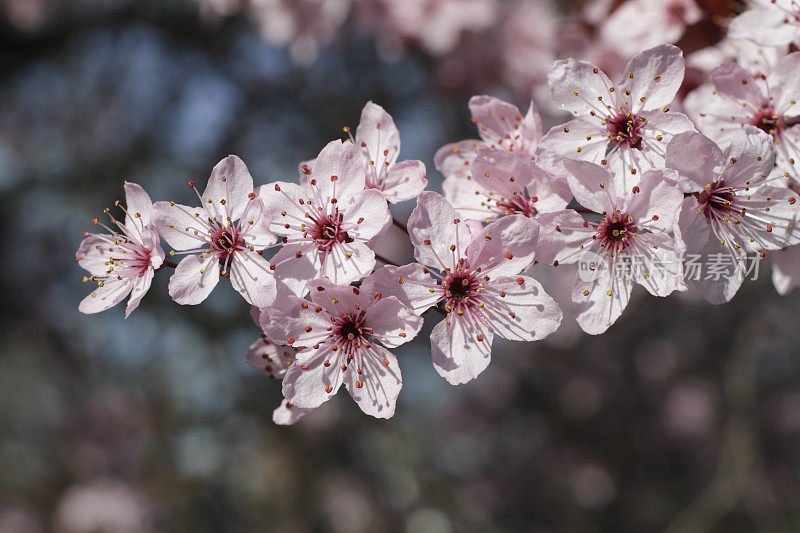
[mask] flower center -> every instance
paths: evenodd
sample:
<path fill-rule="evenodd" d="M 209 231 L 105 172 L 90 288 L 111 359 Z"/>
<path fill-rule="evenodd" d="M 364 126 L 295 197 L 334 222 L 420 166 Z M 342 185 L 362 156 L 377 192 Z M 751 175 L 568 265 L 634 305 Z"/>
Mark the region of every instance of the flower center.
<path fill-rule="evenodd" d="M 599 241 L 602 247 L 606 248 L 607 252 L 614 254 L 619 253 L 631 244 L 631 239 L 635 237 L 636 227 L 634 220 L 626 213 L 618 213 L 612 217 L 605 216 L 598 226 L 596 232 L 595 238 Z"/>
<path fill-rule="evenodd" d="M 699 193 L 694 193 L 703 215 L 712 220 L 723 219 L 727 218 L 731 212 L 737 211 L 734 205 L 735 201 L 735 195 L 730 187 L 726 188 L 723 180 L 712 183 L 711 187 Z"/>
<path fill-rule="evenodd" d="M 497 209 L 505 215 L 520 214 L 530 218 L 534 217 L 538 212 L 534 205 L 534 203 L 538 201 L 538 197 L 529 197 L 523 194 L 518 194 L 511 200 L 507 200 L 497 201 Z"/>
<path fill-rule="evenodd" d="M 350 243 L 355 240 L 346 232 L 342 230 L 340 225 L 343 219 L 343 215 L 337 211 L 336 213 L 318 219 L 310 230 L 311 236 L 316 242 L 321 250 L 328 249 L 337 243 L 343 242 Z"/>
<path fill-rule="evenodd" d="M 245 246 L 244 240 L 236 226 L 231 225 L 229 226 L 218 226 L 212 230 L 211 241 L 211 248 L 217 255 L 222 263 L 226 261 L 234 252 L 242 250 Z"/>
<path fill-rule="evenodd" d="M 765 106 L 765 110 L 762 112 L 755 115 L 750 124 L 771 135 L 775 138 L 779 137 L 785 127 L 784 119 L 780 115 L 776 114 L 773 107 L 769 106 Z"/>
<path fill-rule="evenodd" d="M 445 276 L 442 286 L 445 292 L 445 298 L 449 307 L 454 307 L 466 304 L 477 295 L 477 290 L 479 287 L 479 282 L 472 272 L 459 271 L 455 273 L 450 273 Z"/>
<path fill-rule="evenodd" d="M 642 137 L 643 121 L 639 120 L 637 115 L 626 113 L 621 113 L 613 117 L 607 119 L 606 127 L 607 133 L 613 144 L 617 146 L 625 146 L 629 148 L 638 149 L 642 149 Z"/>

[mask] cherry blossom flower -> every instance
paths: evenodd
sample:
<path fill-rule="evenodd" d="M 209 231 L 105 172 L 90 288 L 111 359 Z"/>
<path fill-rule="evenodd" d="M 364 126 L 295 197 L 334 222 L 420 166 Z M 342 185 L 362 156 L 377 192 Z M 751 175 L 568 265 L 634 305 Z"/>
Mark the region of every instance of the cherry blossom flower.
<path fill-rule="evenodd" d="M 748 40 L 725 38 L 714 45 L 697 51 L 686 57 L 687 68 L 696 68 L 708 75 L 723 63 L 735 63 L 754 75 L 759 76 L 769 73 L 786 54 L 788 47 L 765 47 Z"/>
<path fill-rule="evenodd" d="M 261 315 L 261 326 L 268 338 L 303 349 L 296 354 L 296 361 L 289 366 L 283 381 L 283 392 L 287 401 L 296 406 L 307 409 L 317 407 L 332 397 L 344 383 L 351 396 L 365 413 L 380 418 L 390 418 L 394 413 L 396 399 L 403 384 L 397 359 L 387 348 L 394 348 L 414 338 L 422 325 L 422 318 L 409 311 L 397 298 L 383 296 L 380 291 L 373 291 L 369 276 L 362 284 L 362 289 L 348 285 L 336 285 L 326 279 L 310 281 L 310 300 L 295 298 L 291 304 L 264 310 Z"/>
<path fill-rule="evenodd" d="M 271 266 L 285 283 L 305 287 L 307 282 L 320 276 L 329 278 L 334 284 L 346 284 L 363 278 L 371 272 L 375 264 L 375 256 L 369 244 L 391 224 L 391 215 L 382 193 L 375 189 L 365 189 L 365 172 L 358 149 L 350 142 L 343 143 L 337 140 L 330 143 L 323 149 L 308 170 L 308 178 L 300 184 L 278 182 L 259 187 L 257 193 L 263 201 L 266 211 L 275 215 L 268 228 L 280 237 L 283 248 L 271 259 Z"/>
<path fill-rule="evenodd" d="M 628 57 L 642 50 L 664 43 L 675 43 L 682 37 L 687 27 L 700 21 L 704 14 L 693 0 L 629 0 L 616 9 L 603 23 L 600 30 L 601 38 L 621 54 Z"/>
<path fill-rule="evenodd" d="M 550 212 L 565 209 L 572 197 L 566 181 L 555 179 L 537 166 L 531 158 L 512 152 L 493 149 L 486 146 L 478 146 L 472 165 L 472 181 L 454 178 L 445 189 L 448 199 L 455 208 L 467 216 L 489 222 L 499 217 L 516 214 L 534 217 L 541 212 Z"/>
<path fill-rule="evenodd" d="M 396 161 L 400 151 L 400 134 L 391 116 L 379 105 L 368 102 L 363 109 L 353 142 L 360 149 L 366 172 L 365 185 L 366 189 L 376 189 L 382 192 L 387 201 L 393 204 L 415 198 L 427 185 L 425 164 L 417 160 L 407 160 L 397 163 Z"/>
<path fill-rule="evenodd" d="M 162 237 L 180 254 L 188 255 L 178 265 L 169 282 L 169 294 L 180 305 L 194 305 L 203 302 L 218 283 L 220 275 L 230 278 L 232 286 L 252 305 L 263 307 L 273 302 L 276 294 L 275 282 L 268 263 L 259 253 L 274 243 L 275 237 L 268 228 L 269 220 L 262 204 L 253 192 L 253 180 L 244 163 L 237 156 L 228 156 L 215 166 L 202 197 L 190 180 L 189 185 L 197 194 L 201 202 L 201 207 L 189 207 L 173 202 L 157 202 L 154 207 L 156 224 Z"/>
<path fill-rule="evenodd" d="M 273 343 L 264 335 L 263 335 L 251 345 L 246 355 L 248 364 L 263 374 L 273 379 L 283 379 L 289 366 L 294 363 L 298 349 L 292 346 Z M 301 419 L 310 410 L 295 406 L 284 399 L 279 406 L 273 412 L 273 422 L 280 425 L 292 425 Z"/>
<path fill-rule="evenodd" d="M 727 302 L 736 294 L 747 272 L 744 264 L 747 253 L 760 254 L 767 250 L 776 250 L 800 242 L 800 234 L 796 229 L 798 213 L 797 194 L 786 188 L 772 186 L 768 177 L 774 164 L 775 156 L 770 137 L 753 126 L 738 130 L 731 138 L 729 146 L 724 152 L 712 141 L 701 134 L 687 133 L 674 138 L 667 149 L 667 166 L 679 172 L 679 184 L 682 191 L 689 194 L 683 201 L 680 211 L 679 225 L 681 237 L 686 242 L 686 254 L 698 254 L 706 258 L 715 255 L 730 258 L 730 275 L 687 277 L 705 299 L 714 304 Z"/>
<path fill-rule="evenodd" d="M 688 118 L 682 114 L 670 111 L 668 106 L 675 96 L 684 77 L 684 61 L 681 50 L 671 45 L 661 45 L 643 52 L 636 56 L 627 64 L 623 80 L 615 86 L 598 67 L 590 63 L 572 59 L 556 62 L 548 79 L 554 99 L 575 116 L 574 120 L 553 128 L 545 135 L 540 144 L 539 164 L 550 172 L 563 174 L 563 160 L 568 159 L 580 159 L 608 166 L 618 184 L 615 190 L 629 192 L 637 182 L 641 173 L 652 168 L 662 168 L 666 146 L 674 134 L 695 130 Z"/>
<path fill-rule="evenodd" d="M 729 36 L 736 39 L 750 39 L 763 46 L 775 46 L 793 44 L 800 44 L 800 4 L 795 0 L 751 0 L 752 8 L 746 11 L 731 21 L 729 29 Z"/>
<path fill-rule="evenodd" d="M 155 271 L 161 267 L 165 257 L 156 228 L 152 220 L 152 203 L 148 195 L 139 185 L 127 182 L 124 187 L 126 198 L 125 221 L 120 221 L 113 217 L 107 208 L 111 223 L 117 226 L 119 232 L 94 219 L 93 224 L 100 224 L 110 232 L 106 234 L 91 234 L 86 231 L 76 254 L 77 263 L 91 274 L 83 282 L 96 282 L 98 286 L 79 305 L 79 311 L 89 314 L 106 310 L 117 304 L 130 294 L 125 313 L 126 318 L 138 306 L 145 293 L 149 290 Z"/>
<path fill-rule="evenodd" d="M 710 73 L 713 87 L 703 86 L 689 94 L 684 102 L 687 111 L 697 124 L 700 131 L 721 145 L 727 144 L 743 127 L 754 126 L 771 135 L 775 143 L 777 152 L 777 167 L 775 172 L 800 181 L 800 80 L 800 52 L 795 52 L 782 58 L 769 73 L 755 74 L 736 64 L 723 64 Z"/>
<path fill-rule="evenodd" d="M 477 125 L 481 140 L 465 140 L 443 146 L 437 152 L 434 159 L 436 167 L 446 178 L 442 188 L 446 199 L 467 218 L 482 219 L 488 216 L 484 203 L 490 193 L 473 179 L 472 165 L 479 147 L 484 146 L 494 149 L 509 151 L 524 159 L 532 159 L 543 132 L 542 120 L 536 107 L 532 101 L 528 111 L 523 118 L 516 106 L 491 96 L 473 96 L 468 103 L 472 116 L 472 122 Z M 480 198 L 476 205 L 476 196 Z"/>
<path fill-rule="evenodd" d="M 638 283 L 655 296 L 666 296 L 676 290 L 685 290 L 680 271 L 683 244 L 671 236 L 683 195 L 677 187 L 671 171 L 651 170 L 642 174 L 640 182 L 628 194 L 618 189 L 618 183 L 607 170 L 593 163 L 567 160 L 564 166 L 570 174 L 569 184 L 580 205 L 603 217 L 596 221 L 587 220 L 572 209 L 540 217 L 541 233 L 536 255 L 538 261 L 560 264 L 580 263 L 572 292 L 573 308 L 578 324 L 589 334 L 602 334 L 619 318 L 627 305 L 634 285 Z"/>
<path fill-rule="evenodd" d="M 427 191 L 419 196 L 418 203 L 409 220 L 408 229 L 418 263 L 399 267 L 387 266 L 375 272 L 367 285 L 370 292 L 374 286 L 384 297 L 395 296 L 418 315 L 442 301 L 446 314 L 445 319 L 435 326 L 431 335 L 431 348 L 434 368 L 451 384 L 465 383 L 477 377 L 490 363 L 492 341 L 495 334 L 509 340 L 532 341 L 547 337 L 557 329 L 562 319 L 561 309 L 535 279 L 517 274 L 532 262 L 539 228 L 533 220 L 521 215 L 507 216 L 485 227 L 474 221 L 461 220 L 461 215 L 439 194 Z"/>

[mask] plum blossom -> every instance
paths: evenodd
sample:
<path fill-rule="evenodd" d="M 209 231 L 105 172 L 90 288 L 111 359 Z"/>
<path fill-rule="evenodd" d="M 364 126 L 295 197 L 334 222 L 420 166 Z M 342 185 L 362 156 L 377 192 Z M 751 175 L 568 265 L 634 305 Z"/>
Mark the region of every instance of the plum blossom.
<path fill-rule="evenodd" d="M 277 234 L 283 246 L 271 260 L 271 267 L 285 283 L 305 288 L 307 282 L 318 277 L 328 277 L 334 284 L 346 284 L 363 278 L 371 272 L 375 264 L 375 255 L 369 244 L 391 224 L 391 216 L 384 195 L 378 189 L 365 189 L 365 173 L 360 154 L 354 143 L 337 141 L 328 144 L 306 171 L 309 175 L 300 185 L 286 182 L 278 182 L 259 187 L 257 193 L 263 202 L 266 212 L 274 214 L 268 229 Z"/>
<path fill-rule="evenodd" d="M 685 114 L 670 112 L 669 105 L 675 96 L 684 77 L 684 61 L 681 50 L 671 45 L 661 45 L 638 54 L 628 62 L 623 80 L 615 86 L 600 69 L 591 63 L 572 59 L 556 62 L 550 73 L 548 80 L 554 99 L 566 110 L 570 111 L 576 119 L 551 129 L 541 141 L 539 163 L 548 171 L 563 174 L 563 161 L 567 159 L 579 159 L 608 166 L 618 185 L 615 190 L 628 193 L 638 181 L 642 172 L 652 168 L 662 168 L 666 146 L 673 135 L 695 129 Z"/>
<path fill-rule="evenodd" d="M 666 296 L 676 290 L 685 290 L 680 273 L 683 244 L 671 236 L 683 196 L 676 186 L 672 173 L 654 169 L 643 173 L 640 181 L 628 194 L 618 189 L 618 184 L 607 170 L 593 163 L 578 161 L 565 161 L 565 168 L 570 174 L 569 183 L 577 201 L 587 209 L 601 217 L 598 222 L 588 220 L 572 210 L 541 216 L 540 243 L 536 253 L 537 260 L 550 262 L 554 265 L 580 263 L 572 292 L 573 308 L 578 324 L 589 334 L 602 334 L 619 318 L 627 305 L 634 285 L 638 283 L 655 296 Z"/>
<path fill-rule="evenodd" d="M 753 126 L 771 135 L 777 150 L 777 166 L 775 172 L 800 181 L 800 80 L 800 51 L 784 56 L 770 72 L 754 73 L 736 64 L 723 64 L 710 73 L 713 86 L 703 86 L 689 94 L 684 102 L 687 111 L 694 120 L 700 131 L 721 145 L 727 144 L 742 128 Z"/>
<path fill-rule="evenodd" d="M 541 212 L 550 212 L 565 209 L 572 197 L 566 181 L 555 179 L 538 167 L 530 157 L 521 156 L 514 152 L 492 149 L 486 146 L 478 146 L 472 165 L 472 182 L 457 178 L 445 190 L 447 197 L 458 210 L 475 219 L 479 218 L 488 222 L 499 217 L 516 214 L 534 217 Z"/>
<path fill-rule="evenodd" d="M 489 216 L 485 202 L 490 200 L 489 191 L 475 181 L 472 166 L 479 147 L 484 146 L 489 148 L 511 152 L 520 157 L 529 160 L 533 158 L 543 131 L 542 120 L 536 107 L 532 101 L 528 111 L 523 118 L 516 106 L 491 96 L 473 96 L 468 103 L 472 116 L 472 121 L 478 128 L 480 140 L 465 140 L 443 146 L 437 152 L 434 159 L 436 167 L 446 178 L 442 188 L 446 199 L 467 218 L 483 219 Z"/>
<path fill-rule="evenodd" d="M 378 418 L 389 418 L 394 414 L 396 399 L 403 384 L 397 358 L 386 348 L 394 348 L 414 338 L 422 325 L 422 319 L 410 311 L 395 298 L 383 296 L 379 290 L 374 290 L 369 276 L 360 288 L 348 285 L 336 285 L 326 279 L 313 280 L 309 283 L 311 300 L 295 298 L 290 304 L 264 310 L 261 314 L 261 326 L 268 338 L 300 349 L 285 374 L 283 384 L 283 392 L 286 400 L 294 406 L 306 409 L 317 407 L 332 397 L 344 383 L 351 396 L 365 413 Z"/>
<path fill-rule="evenodd" d="M 629 0 L 616 9 L 603 23 L 600 30 L 601 37 L 611 48 L 628 57 L 642 50 L 664 43 L 675 43 L 682 37 L 687 27 L 700 21 L 704 14 L 693 0 Z"/>
<path fill-rule="evenodd" d="M 559 327 L 562 317 L 561 309 L 536 280 L 518 273 L 532 262 L 539 228 L 534 221 L 522 215 L 507 216 L 485 227 L 474 221 L 467 221 L 439 194 L 427 191 L 419 196 L 418 203 L 409 220 L 408 229 L 418 263 L 399 267 L 387 265 L 372 275 L 369 288 L 376 287 L 384 296 L 395 296 L 416 313 L 420 314 L 439 303 L 443 303 L 446 316 L 433 330 L 431 337 L 433 367 L 451 384 L 465 383 L 477 377 L 490 363 L 493 335 L 513 340 L 532 341 L 547 337 Z"/>
<path fill-rule="evenodd" d="M 415 198 L 427 185 L 425 164 L 418 160 L 407 160 L 396 163 L 400 150 L 400 134 L 391 116 L 380 106 L 369 101 L 363 109 L 353 142 L 360 149 L 365 168 L 365 188 L 380 190 L 388 202 L 393 204 Z"/>
<path fill-rule="evenodd" d="M 679 172 L 679 185 L 682 191 L 689 194 L 683 201 L 680 210 L 679 226 L 681 237 L 685 241 L 687 254 L 698 254 L 705 258 L 715 255 L 730 258 L 730 275 L 686 277 L 705 299 L 714 304 L 728 302 L 739 289 L 747 272 L 745 262 L 748 253 L 758 254 L 800 243 L 800 234 L 796 229 L 798 213 L 797 193 L 786 188 L 771 185 L 769 175 L 774 164 L 775 156 L 770 137 L 753 126 L 737 130 L 724 152 L 712 141 L 701 134 L 687 133 L 674 138 L 667 149 L 667 166 Z"/>
<path fill-rule="evenodd" d="M 259 253 L 275 242 L 275 236 L 269 231 L 269 217 L 262 204 L 253 192 L 253 180 L 244 163 L 237 156 L 229 156 L 215 165 L 202 197 L 192 181 L 188 183 L 201 201 L 201 207 L 189 207 L 173 202 L 158 202 L 154 205 L 156 225 L 165 241 L 180 254 L 187 255 L 178 265 L 169 282 L 169 294 L 178 304 L 195 305 L 205 300 L 218 282 L 220 275 L 230 278 L 232 286 L 252 305 L 263 307 L 272 303 L 276 295 L 276 284 L 268 263 Z"/>
<path fill-rule="evenodd" d="M 294 363 L 298 349 L 292 346 L 273 343 L 264 334 L 250 346 L 246 356 L 248 364 L 263 374 L 273 379 L 283 379 L 290 365 Z M 280 405 L 273 412 L 273 422 L 280 425 L 292 425 L 301 419 L 310 410 L 298 407 L 283 399 Z"/>
<path fill-rule="evenodd" d="M 751 0 L 752 8 L 737 16 L 731 23 L 729 29 L 729 36 L 736 39 L 749 39 L 763 46 L 776 46 L 792 44 L 800 44 L 800 4 L 795 0 Z"/>
<path fill-rule="evenodd" d="M 109 309 L 130 295 L 125 313 L 126 318 L 138 306 L 145 293 L 149 290 L 155 271 L 162 266 L 165 256 L 152 216 L 153 205 L 147 193 L 137 184 L 126 182 L 124 186 L 127 206 L 124 222 L 116 219 L 106 210 L 112 224 L 116 225 L 119 231 L 100 223 L 95 217 L 93 224 L 100 224 L 110 233 L 104 234 L 92 234 L 84 231 L 84 239 L 77 250 L 76 259 L 79 265 L 91 274 L 84 278 L 84 282 L 95 282 L 99 286 L 79 303 L 79 310 L 84 313 L 95 313 Z"/>

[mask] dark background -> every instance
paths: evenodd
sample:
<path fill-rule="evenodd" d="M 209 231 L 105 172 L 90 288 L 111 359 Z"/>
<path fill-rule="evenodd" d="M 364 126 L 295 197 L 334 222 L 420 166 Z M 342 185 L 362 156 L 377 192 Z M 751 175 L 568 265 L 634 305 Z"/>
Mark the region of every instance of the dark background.
<path fill-rule="evenodd" d="M 111 1 L 0 0 L 0 265 L 0 532 L 190 531 L 629 532 L 650 531 L 800 531 L 800 341 L 798 293 L 781 299 L 770 285 L 768 261 L 730 304 L 716 308 L 687 293 L 659 299 L 638 292 L 620 321 L 601 337 L 582 334 L 570 318 L 555 336 L 538 343 L 495 342 L 493 364 L 474 383 L 452 388 L 431 367 L 427 334 L 439 318 L 431 315 L 417 340 L 398 351 L 405 383 L 394 419 L 382 422 L 363 415 L 344 392 L 292 428 L 274 426 L 270 414 L 280 399 L 280 385 L 247 366 L 243 354 L 260 332 L 250 321 L 246 304 L 223 283 L 200 307 L 184 308 L 170 302 L 163 273 L 132 317 L 125 321 L 121 305 L 100 315 L 82 316 L 76 306 L 87 290 L 73 255 L 91 219 L 122 196 L 123 179 L 141 183 L 154 199 L 192 200 L 185 179 L 204 183 L 213 165 L 230 152 L 243 157 L 257 183 L 296 179 L 298 162 L 312 157 L 346 125 L 356 127 L 363 103 L 372 99 L 392 113 L 402 134 L 403 158 L 424 159 L 434 191 L 442 181 L 431 160 L 440 145 L 476 135 L 465 108 L 469 95 L 489 91 L 527 108 L 527 92 L 496 69 L 495 26 L 463 37 L 458 51 L 438 56 L 409 39 L 398 54 L 382 52 L 378 37 L 352 10 L 315 57 L 263 39 L 247 9 L 216 18 L 180 0 Z M 570 272 L 539 269 L 540 277 L 569 314 Z M 693 37 L 712 41 L 720 34 L 712 16 Z M 386 251 L 400 262 L 411 259 L 403 244 Z M 414 204 L 392 207 L 404 221 Z M 554 6 L 565 16 L 575 5 Z"/>

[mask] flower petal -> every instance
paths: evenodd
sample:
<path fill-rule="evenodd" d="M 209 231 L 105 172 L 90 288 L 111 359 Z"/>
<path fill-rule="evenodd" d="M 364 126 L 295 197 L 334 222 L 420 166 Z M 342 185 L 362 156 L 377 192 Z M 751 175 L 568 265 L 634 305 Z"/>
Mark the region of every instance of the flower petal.
<path fill-rule="evenodd" d="M 207 214 L 203 209 L 198 207 L 194 208 L 171 202 L 156 202 L 153 207 L 155 225 L 162 238 L 175 250 L 186 250 L 198 248 L 206 244 L 208 240 Z"/>
<path fill-rule="evenodd" d="M 382 185 L 382 191 L 385 198 L 392 203 L 397 203 L 415 198 L 425 189 L 428 183 L 426 176 L 426 169 L 423 162 L 416 160 L 406 160 L 391 166 Z"/>
<path fill-rule="evenodd" d="M 201 253 L 187 256 L 179 263 L 169 281 L 169 293 L 175 302 L 184 305 L 196 305 L 206 299 L 218 282 L 220 274 L 218 257 L 214 254 L 208 253 Z"/>
<path fill-rule="evenodd" d="M 374 344 L 370 348 L 362 352 L 360 366 L 354 361 L 349 364 L 349 368 L 344 374 L 344 383 L 351 396 L 365 414 L 378 418 L 391 418 L 395 410 L 396 401 L 402 386 L 402 378 L 396 357 L 384 347 Z"/>
<path fill-rule="evenodd" d="M 487 368 L 491 360 L 491 346 L 493 338 L 492 330 L 475 320 L 469 320 L 468 315 L 459 316 L 455 313 L 450 313 L 447 317 L 436 325 L 431 334 L 431 353 L 434 367 L 438 373 L 453 385 L 465 383 L 474 379 Z"/>
<path fill-rule="evenodd" d="M 419 263 L 441 269 L 454 266 L 452 257 L 464 257 L 470 238 L 468 230 L 461 220 L 461 216 L 440 194 L 430 191 L 424 191 L 418 198 L 417 205 L 410 216 L 408 222 L 408 229 L 411 242 L 415 249 L 415 257 Z"/>
<path fill-rule="evenodd" d="M 230 265 L 230 280 L 234 289 L 242 295 L 247 302 L 260 308 L 266 307 L 274 302 L 276 295 L 276 283 L 268 261 L 255 251 L 243 250 L 234 253 Z"/>
<path fill-rule="evenodd" d="M 214 167 L 205 190 L 202 196 L 203 206 L 210 214 L 218 216 L 218 220 L 223 223 L 229 218 L 234 221 L 240 218 L 249 200 L 249 196 L 253 191 L 253 180 L 244 162 L 238 157 L 234 155 L 229 155 Z"/>
<path fill-rule="evenodd" d="M 377 270 L 364 280 L 360 288 L 366 294 L 385 298 L 394 297 L 410 310 L 416 314 L 420 315 L 436 303 L 443 294 L 438 285 L 429 274 L 425 273 L 424 267 L 415 263 L 402 266 L 387 265 Z"/>
<path fill-rule="evenodd" d="M 496 276 L 513 275 L 518 273 L 532 263 L 539 235 L 539 226 L 533 220 L 522 215 L 512 215 L 504 217 L 484 227 L 482 233 L 476 236 L 470 244 L 467 250 L 467 257 L 472 268 L 481 268 L 481 273 Z"/>
<path fill-rule="evenodd" d="M 487 285 L 479 299 L 485 304 L 481 311 L 486 317 L 494 333 L 509 340 L 532 341 L 543 339 L 558 329 L 563 317 L 560 307 L 544 290 L 539 282 L 528 276 L 497 278 Z"/>
<path fill-rule="evenodd" d="M 133 278 L 125 278 L 122 280 L 112 279 L 104 282 L 83 299 L 79 305 L 79 311 L 86 314 L 92 314 L 107 310 L 122 301 L 132 290 L 134 283 Z"/>
<path fill-rule="evenodd" d="M 388 348 L 393 348 L 412 340 L 418 333 L 423 323 L 422 318 L 412 312 L 399 300 L 393 297 L 383 297 L 368 308 L 365 323 L 372 331 L 372 336 Z"/>
<path fill-rule="evenodd" d="M 342 383 L 345 372 L 341 368 L 335 355 L 326 345 L 317 350 L 311 349 L 297 353 L 296 362 L 290 366 L 283 379 L 282 391 L 286 400 L 295 406 L 308 409 L 317 407 L 335 395 Z"/>

